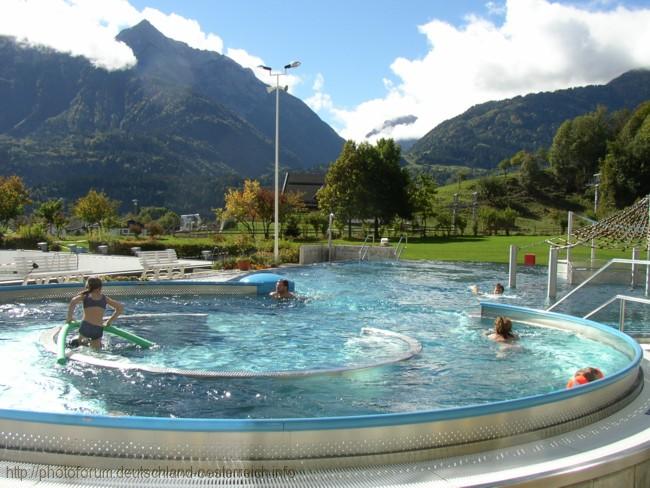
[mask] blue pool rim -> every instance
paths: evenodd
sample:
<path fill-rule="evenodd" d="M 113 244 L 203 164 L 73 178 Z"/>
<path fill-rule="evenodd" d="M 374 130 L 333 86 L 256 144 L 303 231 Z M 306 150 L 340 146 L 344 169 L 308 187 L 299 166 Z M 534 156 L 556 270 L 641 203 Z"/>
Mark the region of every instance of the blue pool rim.
<path fill-rule="evenodd" d="M 578 388 L 558 390 L 548 393 L 484 404 L 422 411 L 337 417 L 256 419 L 163 418 L 134 416 L 124 417 L 70 413 L 56 413 L 11 409 L 0 409 L 0 419 L 40 423 L 91 427 L 186 432 L 274 432 L 349 429 L 394 426 L 468 418 L 507 412 L 539 406 L 565 400 L 607 387 L 640 367 L 643 353 L 638 343 L 628 336 L 610 327 L 582 318 L 518 306 L 481 302 L 482 310 L 516 311 L 532 317 L 548 317 L 582 326 L 595 328 L 624 342 L 634 351 L 634 357 L 625 368 L 601 380 L 584 385 Z M 115 285 L 148 286 L 153 282 L 114 282 Z M 33 285 L 43 287 L 81 287 L 78 283 L 53 285 Z M 228 286 L 242 286 L 237 281 L 219 283 Z M 154 282 L 158 284 L 180 285 L 182 281 L 168 282 Z M 25 290 L 25 286 L 11 286 L 3 289 Z M 201 286 L 199 282 L 184 282 Z"/>
<path fill-rule="evenodd" d="M 177 280 L 141 281 L 110 281 L 102 283 L 104 288 L 110 290 L 111 287 L 135 287 L 146 288 L 153 285 L 173 288 L 184 285 L 191 285 L 197 287 L 223 286 L 228 287 L 238 287 L 245 286 L 256 287 L 258 296 L 266 294 L 260 283 L 249 283 L 239 282 L 239 276 L 236 279 L 228 281 L 199 281 Z M 0 295 L 4 292 L 16 292 L 34 290 L 59 289 L 66 289 L 64 288 L 83 290 L 84 284 L 77 282 L 71 283 L 60 283 L 40 284 L 18 285 L 9 285 L 0 287 Z"/>

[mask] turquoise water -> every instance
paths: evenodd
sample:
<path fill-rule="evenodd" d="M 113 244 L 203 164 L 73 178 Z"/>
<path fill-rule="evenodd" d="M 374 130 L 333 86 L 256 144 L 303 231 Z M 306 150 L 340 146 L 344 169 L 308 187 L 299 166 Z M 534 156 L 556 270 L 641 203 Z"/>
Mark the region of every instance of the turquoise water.
<path fill-rule="evenodd" d="M 331 416 L 414 411 L 477 404 L 560 390 L 575 370 L 586 365 L 597 366 L 609 375 L 629 364 L 629 358 L 611 348 L 564 331 L 514 324 L 520 339 L 514 346 L 495 343 L 484 336 L 492 324 L 473 317 L 478 311 L 478 301 L 467 289 L 473 283 L 488 291 L 496 281 L 506 282 L 504 265 L 418 262 L 414 263 L 337 264 L 285 269 L 281 272 L 295 283 L 302 300 L 277 302 L 265 297 L 180 297 L 123 299 L 127 314 L 117 324 L 157 343 L 155 349 L 141 350 L 112 337 L 100 355 L 120 360 L 180 368 L 259 371 L 315 369 L 367 364 L 404 352 L 405 344 L 395 339 L 360 335 L 361 327 L 375 327 L 408 335 L 423 343 L 422 354 L 398 364 L 337 375 L 287 379 L 257 378 L 225 379 L 200 379 L 94 367 L 73 362 L 64 367 L 55 365 L 54 356 L 37 344 L 42 331 L 63 323 L 67 306 L 66 302 L 1 304 L 0 308 L 0 408 L 173 417 L 261 418 Z M 544 307 L 545 270 L 527 267 L 519 274 L 517 291 L 508 291 L 500 301 L 525 306 Z"/>

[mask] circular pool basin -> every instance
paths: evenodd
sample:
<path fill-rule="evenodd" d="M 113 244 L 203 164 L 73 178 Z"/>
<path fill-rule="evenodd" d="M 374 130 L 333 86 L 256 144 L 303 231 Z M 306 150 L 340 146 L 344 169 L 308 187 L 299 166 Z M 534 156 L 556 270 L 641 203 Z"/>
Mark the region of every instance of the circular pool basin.
<path fill-rule="evenodd" d="M 469 269 L 454 265 L 381 265 L 320 266 L 287 271 L 304 300 L 279 303 L 260 295 L 251 283 L 110 283 L 104 293 L 128 303 L 132 317 L 169 313 L 166 320 L 134 322 L 160 346 L 150 354 L 114 341 L 101 353 L 80 352 L 92 360 L 56 367 L 53 356 L 34 341 L 58 322 L 67 299 L 79 290 L 75 285 L 8 287 L 0 291 L 5 323 L 21 324 L 14 333 L 13 353 L 3 353 L 6 361 L 21 361 L 22 368 L 45 379 L 33 387 L 16 372 L 12 380 L 0 375 L 0 384 L 6 391 L 0 413 L 0 443 L 7 459 L 93 465 L 119 459 L 124 462 L 201 466 L 216 462 L 237 461 L 315 466 L 412 461 L 514 444 L 572 429 L 608 415 L 634 398 L 641 386 L 641 350 L 633 340 L 609 327 L 567 315 L 548 313 L 511 304 L 527 299 L 525 290 L 498 303 L 483 303 L 482 318 L 471 318 L 478 305 L 465 287 L 488 269 Z M 511 317 L 521 338 L 516 347 L 493 344 L 482 333 L 498 314 Z M 572 371 L 584 365 L 600 366 L 607 373 L 604 379 L 569 391 L 562 388 Z M 185 378 L 178 372 L 208 362 L 213 373 L 249 372 L 238 377 Z M 360 328 L 374 326 L 389 333 L 368 345 L 359 338 Z M 18 408 L 19 384 L 39 398 L 30 408 Z M 410 341 L 394 340 L 398 335 L 423 345 L 414 355 Z M 31 362 L 16 349 L 40 356 Z M 119 365 L 108 372 L 101 361 Z M 269 372 L 291 373 L 268 379 Z M 531 290 L 539 277 L 531 275 Z M 126 357 L 130 367 L 118 367 Z M 184 312 L 193 319 L 180 320 Z"/>

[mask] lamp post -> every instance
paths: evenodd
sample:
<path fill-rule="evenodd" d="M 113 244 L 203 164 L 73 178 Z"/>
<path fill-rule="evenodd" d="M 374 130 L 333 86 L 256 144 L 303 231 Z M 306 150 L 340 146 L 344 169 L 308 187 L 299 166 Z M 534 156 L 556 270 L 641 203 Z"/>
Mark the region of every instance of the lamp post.
<path fill-rule="evenodd" d="M 275 90 L 276 92 L 275 142 L 275 153 L 274 204 L 274 261 L 277 265 L 279 261 L 279 95 L 280 89 L 279 80 L 280 76 L 285 75 L 288 69 L 300 67 L 301 63 L 298 61 L 294 61 L 284 66 L 283 71 L 274 73 L 271 67 L 260 65 L 259 67 L 268 71 L 270 76 L 276 76 L 276 86 L 268 88 L 269 93 Z"/>

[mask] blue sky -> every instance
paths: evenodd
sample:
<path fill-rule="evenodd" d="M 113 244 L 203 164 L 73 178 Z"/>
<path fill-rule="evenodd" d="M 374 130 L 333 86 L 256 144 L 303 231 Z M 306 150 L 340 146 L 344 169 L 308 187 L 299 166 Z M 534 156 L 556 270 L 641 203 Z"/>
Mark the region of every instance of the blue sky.
<path fill-rule="evenodd" d="M 64 52 L 86 56 L 98 66 L 110 69 L 126 69 L 137 61 L 128 47 L 113 40 L 118 31 L 146 18 L 166 35 L 197 48 L 215 50 L 250 68 L 262 81 L 270 82 L 269 74 L 255 68 L 259 63 L 277 67 L 297 59 L 303 64 L 284 79 L 293 94 L 304 101 L 344 137 L 359 140 L 369 137 L 419 138 L 439 123 L 460 113 L 475 104 L 530 93 L 606 82 L 630 69 L 650 66 L 650 0 L 580 0 L 570 1 L 536 0 L 447 1 L 437 0 L 185 0 L 1 0 L 0 5 L 0 34 L 12 35 L 34 45 L 46 45 Z"/>
<path fill-rule="evenodd" d="M 198 0 L 183 2 L 176 0 L 139 0 L 129 2 L 140 9 L 154 7 L 167 13 L 175 13 L 198 20 L 205 31 L 218 33 L 227 45 L 244 49 L 262 58 L 271 66 L 280 66 L 296 58 L 303 63 L 300 69 L 305 82 L 296 87 L 294 94 L 305 98 L 309 96 L 311 84 L 317 73 L 323 73 L 333 95 L 341 105 L 351 107 L 369 98 L 384 95 L 383 77 L 392 77 L 390 65 L 394 59 L 400 56 L 411 58 L 423 56 L 427 53 L 427 39 L 418 32 L 418 26 L 436 18 L 459 24 L 470 12 L 487 12 L 484 2 L 477 1 L 405 0 L 379 0 L 365 1 L 355 0 L 302 1 L 296 0 L 240 1 L 220 1 Z"/>

